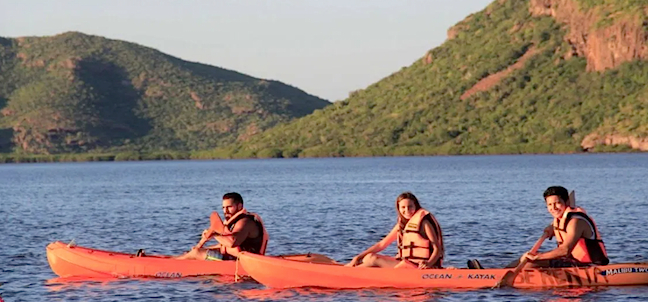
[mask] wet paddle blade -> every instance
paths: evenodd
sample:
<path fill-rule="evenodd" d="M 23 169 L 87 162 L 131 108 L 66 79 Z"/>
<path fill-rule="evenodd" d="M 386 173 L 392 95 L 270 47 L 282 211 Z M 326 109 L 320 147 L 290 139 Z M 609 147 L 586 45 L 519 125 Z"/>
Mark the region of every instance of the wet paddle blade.
<path fill-rule="evenodd" d="M 322 264 L 338 264 L 335 260 L 325 255 L 319 254 L 308 253 L 308 254 L 285 255 L 281 255 L 277 257 L 289 260 L 304 262 Z"/>
<path fill-rule="evenodd" d="M 505 287 L 511 287 L 515 281 L 516 278 L 518 274 L 515 273 L 515 271 L 508 271 L 502 278 L 493 288 L 494 289 Z"/>
<path fill-rule="evenodd" d="M 528 258 L 524 258 L 526 259 L 521 260 L 517 266 L 513 271 L 508 271 L 502 278 L 492 289 L 499 288 L 506 286 L 512 286 L 516 278 L 528 261 Z M 532 253 L 536 253 L 539 249 L 542 244 L 547 237 L 543 234 L 536 242 L 532 248 L 529 252 Z"/>

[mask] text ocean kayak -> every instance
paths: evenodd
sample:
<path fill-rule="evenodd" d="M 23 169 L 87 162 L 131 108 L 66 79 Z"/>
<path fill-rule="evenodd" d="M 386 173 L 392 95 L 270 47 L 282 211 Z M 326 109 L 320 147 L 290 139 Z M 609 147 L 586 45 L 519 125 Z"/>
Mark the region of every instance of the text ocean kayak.
<path fill-rule="evenodd" d="M 373 287 L 411 288 L 491 288 L 511 269 L 404 269 L 348 267 L 340 265 L 307 263 L 247 253 L 240 253 L 239 261 L 243 269 L 253 278 L 267 287 L 276 288 L 307 287 L 306 286 L 342 289 Z M 595 266 L 583 268 L 555 268 L 523 270 L 512 285 L 516 288 L 580 287 L 599 286 L 648 285 L 648 263 L 626 263 L 603 266 Z"/>
<path fill-rule="evenodd" d="M 139 257 L 131 254 L 94 249 L 78 246 L 69 246 L 65 243 L 57 241 L 49 244 L 46 248 L 47 259 L 53 272 L 60 277 L 121 278 L 134 277 L 178 278 L 183 277 L 209 275 L 234 275 L 243 276 L 247 275 L 239 263 L 237 271 L 236 261 L 177 260 L 170 256 L 150 255 Z M 331 259 L 322 255 L 310 254 L 278 256 L 298 261 L 328 263 L 335 262 Z"/>

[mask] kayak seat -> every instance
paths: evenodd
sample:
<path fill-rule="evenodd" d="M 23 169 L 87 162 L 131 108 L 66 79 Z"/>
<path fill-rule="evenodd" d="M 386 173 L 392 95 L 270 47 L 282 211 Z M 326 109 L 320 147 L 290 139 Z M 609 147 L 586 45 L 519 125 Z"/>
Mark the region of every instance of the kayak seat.
<path fill-rule="evenodd" d="M 467 261 L 467 267 L 470 269 L 484 269 L 484 268 L 477 259 L 471 259 Z"/>

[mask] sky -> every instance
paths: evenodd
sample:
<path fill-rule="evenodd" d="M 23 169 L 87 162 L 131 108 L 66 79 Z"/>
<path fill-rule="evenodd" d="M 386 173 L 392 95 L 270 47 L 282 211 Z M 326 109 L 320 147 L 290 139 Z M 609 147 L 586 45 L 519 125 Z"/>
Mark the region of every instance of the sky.
<path fill-rule="evenodd" d="M 69 31 L 74 31 L 137 43 L 189 61 L 198 62 L 237 71 L 254 77 L 281 81 L 330 101 L 346 99 L 350 92 L 365 88 L 423 57 L 427 51 L 442 44 L 447 36 L 447 29 L 470 14 L 484 9 L 492 0 L 263 0 L 217 0 L 211 1 L 185 0 L 181 1 L 159 0 L 0 0 L 0 36 L 9 37 L 54 35 Z"/>

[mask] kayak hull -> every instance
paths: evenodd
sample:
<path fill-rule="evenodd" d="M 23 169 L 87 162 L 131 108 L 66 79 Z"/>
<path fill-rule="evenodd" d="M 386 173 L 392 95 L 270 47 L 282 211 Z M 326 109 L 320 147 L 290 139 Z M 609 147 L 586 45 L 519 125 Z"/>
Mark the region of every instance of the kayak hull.
<path fill-rule="evenodd" d="M 120 278 L 137 277 L 175 278 L 206 275 L 236 275 L 243 276 L 247 275 L 240 266 L 236 269 L 236 261 L 177 260 L 169 256 L 153 256 L 137 257 L 132 254 L 100 250 L 77 246 L 69 246 L 62 242 L 58 241 L 49 244 L 46 248 L 47 258 L 53 272 L 60 277 L 85 277 L 96 278 L 115 277 Z"/>
<path fill-rule="evenodd" d="M 240 253 L 239 260 L 242 268 L 253 278 L 264 285 L 273 288 L 318 287 L 342 289 L 365 288 L 369 287 L 380 288 L 422 288 L 467 289 L 489 288 L 495 286 L 505 274 L 514 269 L 428 269 L 424 270 L 412 269 L 346 267 L 341 265 L 306 263 L 247 253 Z M 624 263 L 604 266 L 595 266 L 583 268 L 552 268 L 523 270 L 516 279 L 512 287 L 530 289 L 539 288 L 580 287 L 638 285 L 648 285 L 648 263 Z"/>

